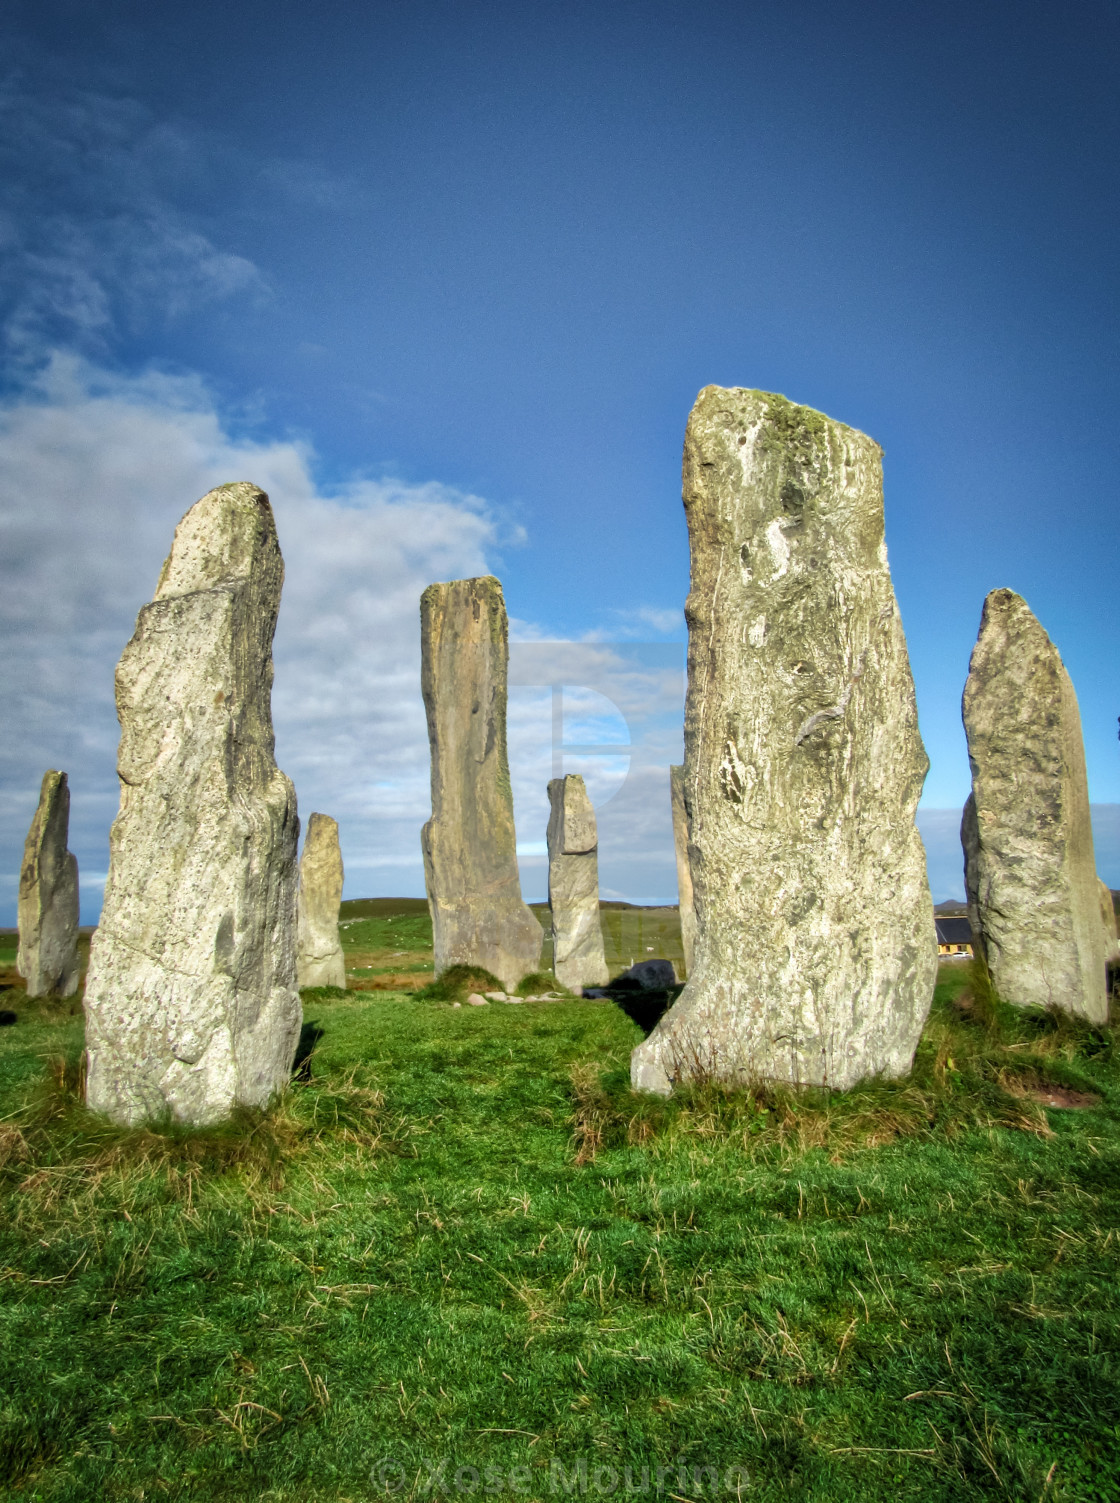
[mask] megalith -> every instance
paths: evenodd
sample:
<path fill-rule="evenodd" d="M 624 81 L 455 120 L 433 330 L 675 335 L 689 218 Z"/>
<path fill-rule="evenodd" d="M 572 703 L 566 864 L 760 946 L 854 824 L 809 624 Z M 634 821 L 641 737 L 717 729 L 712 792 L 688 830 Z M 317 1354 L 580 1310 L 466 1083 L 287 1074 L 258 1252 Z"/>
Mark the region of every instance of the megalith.
<path fill-rule="evenodd" d="M 1015 1005 L 1059 1008 L 1098 1023 L 1107 1020 L 1105 937 L 1095 861 L 1080 716 L 1073 686 L 1056 648 L 1023 599 L 1009 589 L 995 589 L 987 596 L 964 690 L 962 709 L 972 776 L 972 791 L 961 820 L 966 890 L 975 944 L 1000 998 Z"/>
<path fill-rule="evenodd" d="M 78 990 L 79 968 L 77 945 L 79 918 L 78 868 L 76 858 L 67 848 L 70 797 L 66 772 L 50 770 L 43 776 L 39 802 L 26 839 L 19 881 L 17 918 L 19 935 L 17 965 L 29 997 L 70 997 Z"/>
<path fill-rule="evenodd" d="M 684 765 L 671 765 L 669 769 L 673 832 L 678 888 L 678 900 L 683 956 L 686 975 L 691 977 L 694 961 L 697 922 L 688 844 L 688 821 L 684 795 Z"/>
<path fill-rule="evenodd" d="M 163 1119 L 201 1125 L 223 1119 L 237 1106 L 261 1107 L 288 1081 L 302 1021 L 296 978 L 297 803 L 291 782 L 276 766 L 271 712 L 272 644 L 284 573 L 269 497 L 250 483 L 232 483 L 209 492 L 180 520 L 152 602 L 143 607 L 116 671 L 121 801 L 110 839 L 110 864 L 101 921 L 93 941 L 85 996 L 89 1106 L 124 1124 Z"/>
<path fill-rule="evenodd" d="M 597 828 L 594 810 L 581 775 L 570 775 L 549 781 L 550 816 L 547 833 L 549 864 L 549 896 L 553 942 L 553 970 L 558 982 L 578 993 L 584 986 L 603 986 L 609 980 L 600 921 L 597 852 Z"/>
<path fill-rule="evenodd" d="M 479 965 L 498 977 L 508 991 L 539 965 L 544 931 L 521 897 L 506 739 L 508 625 L 501 585 L 495 577 L 489 576 L 430 585 L 421 596 L 422 686 L 431 752 L 432 817 L 421 831 L 426 885 L 432 922 L 436 974 L 455 964 Z"/>
<path fill-rule="evenodd" d="M 684 781 L 697 929 L 693 970 L 679 999 L 631 1058 L 634 1087 L 667 1094 L 678 1082 L 710 1078 L 734 1084 L 766 1079 L 843 1088 L 869 1076 L 896 1077 L 907 1073 L 932 997 L 936 968 L 935 929 L 923 847 L 913 818 L 928 764 L 918 730 L 913 682 L 885 553 L 880 449 L 869 437 L 781 397 L 749 390 L 708 387 L 696 399 L 685 437 L 683 492 L 691 546 Z"/>
<path fill-rule="evenodd" d="M 299 988 L 331 986 L 344 989 L 346 985 L 345 963 L 339 933 L 339 913 L 343 889 L 344 873 L 336 820 L 326 815 L 312 812 L 309 819 L 299 866 L 297 975 Z"/>

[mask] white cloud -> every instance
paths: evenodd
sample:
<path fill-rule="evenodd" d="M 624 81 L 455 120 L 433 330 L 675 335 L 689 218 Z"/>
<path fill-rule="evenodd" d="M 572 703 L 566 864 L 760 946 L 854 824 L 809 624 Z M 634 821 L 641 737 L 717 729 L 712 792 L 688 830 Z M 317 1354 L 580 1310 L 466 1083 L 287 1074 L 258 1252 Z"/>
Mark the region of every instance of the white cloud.
<path fill-rule="evenodd" d="M 342 821 L 345 856 L 355 871 L 378 869 L 380 890 L 420 891 L 418 830 L 429 809 L 427 742 L 419 685 L 419 594 L 429 581 L 488 572 L 499 525 L 484 501 L 441 485 L 359 480 L 329 496 L 315 486 L 309 451 L 296 443 L 233 440 L 199 380 L 151 373 L 132 378 L 112 375 L 72 356 L 58 355 L 23 396 L 0 409 L 0 625 L 7 647 L 0 661 L 0 690 L 11 730 L 0 746 L 0 865 L 15 871 L 43 771 L 51 765 L 69 772 L 72 791 L 72 844 L 84 869 L 104 871 L 108 825 L 116 811 L 114 668 L 140 607 L 150 597 L 177 520 L 209 487 L 233 479 L 251 479 L 272 496 L 287 571 L 277 639 L 274 702 L 278 761 L 295 781 L 303 817 L 318 808 Z"/>

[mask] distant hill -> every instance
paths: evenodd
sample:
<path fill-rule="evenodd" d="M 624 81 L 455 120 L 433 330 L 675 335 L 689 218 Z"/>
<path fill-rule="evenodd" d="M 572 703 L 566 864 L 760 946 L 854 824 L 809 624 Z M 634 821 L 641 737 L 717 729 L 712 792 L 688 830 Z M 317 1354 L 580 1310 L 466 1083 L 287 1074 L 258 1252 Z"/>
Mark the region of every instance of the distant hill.
<path fill-rule="evenodd" d="M 428 913 L 428 904 L 426 898 L 404 897 L 400 898 L 381 898 L 344 900 L 340 906 L 340 917 L 350 919 L 360 919 L 393 916 L 400 914 Z"/>

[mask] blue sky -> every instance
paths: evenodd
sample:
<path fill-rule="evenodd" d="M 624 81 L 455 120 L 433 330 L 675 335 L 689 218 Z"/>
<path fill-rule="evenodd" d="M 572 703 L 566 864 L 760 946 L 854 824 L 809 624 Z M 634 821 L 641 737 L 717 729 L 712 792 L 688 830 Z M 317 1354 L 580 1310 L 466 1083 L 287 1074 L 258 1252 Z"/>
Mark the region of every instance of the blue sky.
<path fill-rule="evenodd" d="M 44 767 L 68 769 L 88 916 L 95 914 L 114 797 L 111 668 L 153 583 L 176 520 L 209 483 L 241 477 L 267 485 L 275 501 L 289 581 L 277 644 L 277 749 L 301 802 L 341 818 L 350 894 L 420 890 L 417 838 L 428 774 L 417 688 L 415 598 L 428 579 L 491 569 L 502 578 L 517 637 L 619 644 L 620 698 L 635 690 L 631 644 L 681 641 L 689 557 L 680 499 L 680 447 L 690 403 L 709 382 L 777 390 L 868 432 L 884 446 L 887 536 L 931 762 L 925 807 L 959 809 L 969 786 L 958 702 L 985 592 L 1000 585 L 1022 592 L 1061 650 L 1080 697 L 1093 802 L 1120 804 L 1119 691 L 1112 625 L 1116 564 L 1117 265 L 1120 15 L 1107 4 L 1012 5 L 568 3 L 171 4 L 12 2 L 0 17 L 0 504 L 8 730 L 0 761 L 1 920 L 12 908 L 20 847 Z M 623 793 L 602 806 L 604 888 L 638 900 L 674 899 L 664 765 L 680 753 L 668 678 L 641 712 L 643 752 Z M 527 892 L 540 897 L 551 720 L 540 691 L 511 696 L 511 738 Z M 957 860 L 949 816 L 937 816 L 936 887 L 944 896 Z M 1120 832 L 1106 810 L 1098 856 L 1103 875 L 1120 887 Z M 620 784 L 619 761 L 600 761 L 600 799 Z M 576 708 L 600 730 L 611 706 L 588 699 Z"/>

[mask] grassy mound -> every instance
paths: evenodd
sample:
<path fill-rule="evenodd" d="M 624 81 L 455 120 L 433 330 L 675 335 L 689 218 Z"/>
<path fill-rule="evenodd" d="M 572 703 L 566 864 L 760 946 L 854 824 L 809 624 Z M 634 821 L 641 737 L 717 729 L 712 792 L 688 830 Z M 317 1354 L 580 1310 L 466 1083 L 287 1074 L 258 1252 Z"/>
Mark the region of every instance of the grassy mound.
<path fill-rule="evenodd" d="M 471 992 L 482 993 L 504 990 L 501 981 L 484 968 L 465 965 L 454 965 L 441 972 L 433 981 L 413 994 L 416 1000 L 446 1002 L 463 1001 Z"/>
<path fill-rule="evenodd" d="M 519 982 L 514 994 L 523 997 L 547 993 L 574 996 L 570 989 L 559 983 L 551 972 L 537 971 L 528 974 Z"/>

